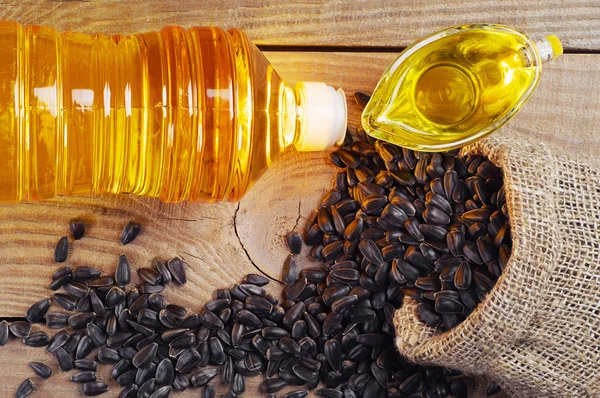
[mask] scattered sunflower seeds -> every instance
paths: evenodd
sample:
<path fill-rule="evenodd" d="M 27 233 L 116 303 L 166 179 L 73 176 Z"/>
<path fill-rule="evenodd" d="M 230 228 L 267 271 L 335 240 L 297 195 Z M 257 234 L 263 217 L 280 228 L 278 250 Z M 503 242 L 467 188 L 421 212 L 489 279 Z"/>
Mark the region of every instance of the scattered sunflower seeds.
<path fill-rule="evenodd" d="M 137 237 L 141 230 L 141 226 L 138 223 L 131 221 L 124 228 L 121 235 L 121 239 L 120 240 L 122 245 L 125 245 L 130 243 Z"/>
<path fill-rule="evenodd" d="M 42 321 L 47 312 L 50 307 L 51 303 L 50 299 L 46 298 L 39 301 L 32 305 L 28 310 L 25 317 L 29 322 L 33 323 Z"/>
<path fill-rule="evenodd" d="M 72 219 L 69 223 L 70 230 L 72 235 L 75 240 L 78 240 L 82 238 L 84 234 L 85 230 L 85 225 L 83 221 L 81 220 L 76 219 Z"/>
<path fill-rule="evenodd" d="M 87 382 L 82 385 L 82 393 L 86 396 L 95 396 L 103 394 L 108 391 L 108 385 L 102 382 L 94 381 L 89 381 L 91 382 Z"/>
<path fill-rule="evenodd" d="M 15 394 L 15 398 L 24 398 L 30 395 L 35 389 L 35 385 L 31 379 L 25 379 L 20 385 L 17 390 Z"/>
<path fill-rule="evenodd" d="M 48 378 L 52 375 L 52 371 L 50 367 L 41 362 L 29 362 L 29 367 L 40 377 L 44 379 Z"/>
<path fill-rule="evenodd" d="M 69 244 L 68 243 L 68 237 L 64 236 L 64 237 L 60 238 L 56 246 L 54 254 L 54 261 L 60 263 L 66 261 L 68 253 Z"/>

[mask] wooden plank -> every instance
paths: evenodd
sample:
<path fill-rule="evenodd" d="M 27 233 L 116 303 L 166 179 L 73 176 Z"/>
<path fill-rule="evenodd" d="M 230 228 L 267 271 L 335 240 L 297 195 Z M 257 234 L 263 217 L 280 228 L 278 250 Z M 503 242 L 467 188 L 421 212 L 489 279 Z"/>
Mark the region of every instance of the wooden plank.
<path fill-rule="evenodd" d="M 178 255 L 188 263 L 188 284 L 178 288 L 167 287 L 167 293 L 191 309 L 199 309 L 199 304 L 209 298 L 215 286 L 227 286 L 237 281 L 240 275 L 257 270 L 248 262 L 245 254 L 239 245 L 233 226 L 233 221 L 236 205 L 228 204 L 206 206 L 201 204 L 186 204 L 179 206 L 170 206 L 144 198 L 125 196 L 116 197 L 94 198 L 61 198 L 40 203 L 0 207 L 0 233 L 3 237 L 0 247 L 4 257 L 0 264 L 4 288 L 0 290 L 0 316 L 22 316 L 29 303 L 47 296 L 51 292 L 46 289 L 51 273 L 59 266 L 52 261 L 54 247 L 59 237 L 68 234 L 68 221 L 74 217 L 83 217 L 89 225 L 85 238 L 73 243 L 67 264 L 71 266 L 87 265 L 97 267 L 108 273 L 114 272 L 119 254 L 126 254 L 134 268 L 149 266 L 152 258 L 157 255 L 166 258 Z M 123 247 L 118 240 L 124 224 L 130 220 L 136 220 L 144 226 L 144 230 L 133 243 Z"/>
<path fill-rule="evenodd" d="M 262 45 L 308 45 L 394 47 L 406 46 L 421 36 L 448 27 L 466 23 L 489 22 L 506 24 L 523 30 L 536 37 L 554 33 L 561 38 L 568 49 L 587 49 L 600 50 L 600 7 L 596 0 L 578 0 L 566 2 L 562 0 L 509 0 L 501 1 L 489 0 L 477 1 L 449 0 L 443 1 L 409 0 L 405 1 L 385 0 L 374 3 L 370 0 L 348 1 L 326 0 L 322 1 L 280 0 L 253 1 L 233 0 L 198 0 L 194 1 L 164 0 L 141 0 L 63 1 L 31 0 L 26 2 L 5 0 L 0 5 L 0 19 L 13 19 L 23 23 L 45 24 L 58 29 L 95 33 L 130 33 L 158 29 L 166 25 L 213 25 L 245 29 L 253 40 Z"/>

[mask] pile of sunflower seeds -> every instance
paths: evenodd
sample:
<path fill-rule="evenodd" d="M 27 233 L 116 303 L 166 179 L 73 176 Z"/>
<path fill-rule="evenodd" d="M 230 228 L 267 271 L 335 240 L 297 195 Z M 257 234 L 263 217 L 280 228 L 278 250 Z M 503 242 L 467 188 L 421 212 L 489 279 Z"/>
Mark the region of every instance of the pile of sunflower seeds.
<path fill-rule="evenodd" d="M 264 290 L 270 279 L 252 273 L 230 289 L 218 289 L 200 314 L 188 313 L 185 308 L 168 302 L 161 292 L 170 281 L 186 283 L 185 265 L 178 257 L 165 262 L 156 258 L 150 267 L 137 268 L 137 272 L 143 282 L 136 287 L 130 286 L 132 269 L 124 255 L 118 259 L 115 275 L 104 275 L 96 268 L 62 266 L 53 274 L 50 289 L 58 292 L 32 305 L 26 313 L 26 320 L 0 324 L 0 344 L 5 345 L 12 334 L 28 346 L 43 347 L 54 356 L 61 371 L 74 371 L 70 381 L 81 385 L 81 392 L 88 397 L 108 392 L 109 385 L 96 379 L 97 366 L 112 366 L 111 378 L 122 387 L 119 397 L 165 398 L 175 391 L 203 387 L 203 398 L 215 397 L 215 388 L 210 383 L 217 377 L 231 389 L 225 397 L 232 398 L 245 393 L 245 377 L 265 374 L 267 378 L 260 387 L 269 396 L 289 386 L 304 387 L 285 393 L 284 398 L 302 398 L 322 383 L 316 394 L 325 397 L 342 397 L 467 396 L 466 386 L 457 373 L 446 369 L 421 368 L 408 364 L 395 351 L 389 310 L 374 307 L 367 298 L 368 291 L 356 285 L 353 291 L 361 296 L 361 303 L 355 294 L 338 297 L 339 293 L 325 294 L 317 288 L 327 282 L 326 270 L 306 269 L 298 274 L 293 254 L 285 267 L 289 285 L 285 290 L 286 300 L 281 302 Z M 28 365 L 39 378 L 51 378 L 52 369 L 42 362 L 33 362 Z M 34 381 L 27 378 L 19 387 L 15 397 L 24 398 L 36 390 Z M 289 233 L 287 241 L 292 253 L 300 253 L 303 241 L 298 233 Z M 43 331 L 33 331 L 32 325 L 45 320 L 48 328 L 59 330 L 51 337 Z M 62 237 L 56 249 L 62 259 L 65 248 Z M 67 312 L 51 312 L 52 302 Z M 347 272 L 333 272 L 336 278 L 342 278 Z M 428 391 L 436 391 L 435 395 L 421 395 Z"/>
<path fill-rule="evenodd" d="M 359 286 L 370 292 L 370 298 L 378 308 L 396 297 L 408 296 L 420 301 L 419 310 L 421 319 L 430 326 L 448 330 L 462 322 L 485 297 L 501 274 L 509 259 L 511 250 L 510 230 L 502 172 L 490 161 L 479 155 L 458 156 L 456 151 L 444 153 L 421 153 L 395 146 L 368 136 L 360 129 L 357 142 L 348 136 L 342 147 L 330 154 L 330 161 L 342 170 L 336 176 L 333 188 L 324 195 L 319 206 L 308 219 L 305 234 L 306 243 L 312 246 L 311 256 L 324 263 L 322 267 L 337 283 L 327 283 L 327 290 Z"/>
<path fill-rule="evenodd" d="M 326 193 L 306 223 L 304 240 L 320 266 L 297 270 L 296 257 L 302 251 L 302 237 L 295 231 L 285 237 L 291 253 L 283 266 L 284 296 L 281 301 L 264 290 L 270 279 L 252 273 L 230 289 L 218 289 L 201 313 L 190 313 L 181 306 L 170 304 L 161 293 L 168 283 L 183 284 L 187 281 L 184 262 L 177 258 L 166 261 L 155 259 L 151 266 L 137 269 L 142 284 L 130 286 L 132 269 L 125 255 L 119 257 L 114 275 L 104 275 L 95 268 L 62 266 L 52 275 L 51 290 L 65 290 L 35 304 L 27 311 L 26 321 L 0 322 L 0 345 L 5 345 L 11 334 L 30 346 L 43 347 L 54 356 L 62 372 L 76 370 L 71 379 L 87 397 L 106 393 L 108 385 L 96 379 L 97 366 L 112 366 L 112 377 L 122 388 L 119 397 L 162 398 L 176 391 L 202 387 L 202 397 L 215 397 L 214 379 L 218 379 L 231 389 L 224 397 L 233 398 L 244 393 L 246 377 L 266 375 L 260 389 L 270 397 L 290 386 L 300 388 L 286 393 L 283 398 L 302 398 L 313 388 L 317 395 L 330 398 L 467 397 L 466 379 L 455 370 L 411 365 L 398 354 L 394 345 L 393 313 L 406 295 L 420 301 L 419 314 L 426 324 L 448 330 L 454 327 L 472 311 L 494 285 L 510 256 L 510 233 L 501 171 L 481 156 L 458 157 L 456 153 L 435 154 L 417 153 L 374 140 L 360 131 L 356 142 L 349 135 L 341 148 L 331 154 L 330 160 L 341 169 L 331 190 Z M 54 254 L 57 262 L 67 261 L 69 246 L 67 237 L 60 238 Z M 140 231 L 140 225 L 129 222 L 120 239 L 124 245 L 134 240 Z M 35 390 L 34 380 L 28 378 L 18 387 L 16 398 L 24 398 Z M 31 362 L 29 367 L 41 378 L 49 378 L 53 371 L 41 362 Z M 42 331 L 32 331 L 32 323 L 44 321 L 49 328 L 59 330 L 52 338 Z M 70 226 L 74 240 L 84 236 L 84 223 L 74 219 Z M 67 313 L 49 312 L 53 303 L 63 308 Z M 497 384 L 489 383 L 487 394 L 499 392 Z"/>

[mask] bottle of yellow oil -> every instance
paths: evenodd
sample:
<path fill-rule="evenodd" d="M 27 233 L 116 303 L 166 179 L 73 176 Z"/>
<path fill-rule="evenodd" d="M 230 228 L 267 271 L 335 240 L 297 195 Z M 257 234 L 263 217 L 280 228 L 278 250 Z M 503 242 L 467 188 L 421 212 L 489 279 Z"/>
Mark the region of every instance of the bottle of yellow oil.
<path fill-rule="evenodd" d="M 2 20 L 0 24 L 0 203 L 16 203 L 22 200 L 37 200 L 61 194 L 128 193 L 159 198 L 164 202 L 238 200 L 285 148 L 293 146 L 302 151 L 321 150 L 343 140 L 346 129 L 346 104 L 344 93 L 322 83 L 307 82 L 291 87 L 285 84 L 266 59 L 241 31 L 207 27 L 190 28 L 169 27 L 160 31 L 127 36 L 88 35 L 68 32 L 60 33 L 47 27 L 22 25 Z"/>
<path fill-rule="evenodd" d="M 533 92 L 540 78 L 542 63 L 562 54 L 562 46 L 554 35 L 535 42 L 520 32 L 505 26 L 489 24 L 476 24 L 457 27 L 445 30 L 424 38 L 409 47 L 389 66 L 376 88 L 362 115 L 362 124 L 366 132 L 374 137 L 416 150 L 427 151 L 444 151 L 462 146 L 485 136 L 502 126 L 521 108 Z"/>

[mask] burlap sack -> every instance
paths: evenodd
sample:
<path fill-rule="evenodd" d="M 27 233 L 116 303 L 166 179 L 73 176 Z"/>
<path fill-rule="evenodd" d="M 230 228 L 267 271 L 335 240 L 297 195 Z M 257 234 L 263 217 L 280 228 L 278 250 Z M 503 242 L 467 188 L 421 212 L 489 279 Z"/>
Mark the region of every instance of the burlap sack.
<path fill-rule="evenodd" d="M 485 155 L 504 171 L 506 192 L 513 243 L 512 256 L 502 276 L 483 302 L 464 322 L 449 332 L 441 333 L 423 324 L 415 313 L 415 301 L 405 299 L 404 306 L 395 313 L 396 343 L 399 351 L 409 359 L 418 363 L 451 367 L 472 375 L 483 375 L 495 381 L 512 397 L 600 397 L 600 174 L 595 167 L 568 154 L 553 153 L 546 146 L 499 135 L 465 149 Z"/>

